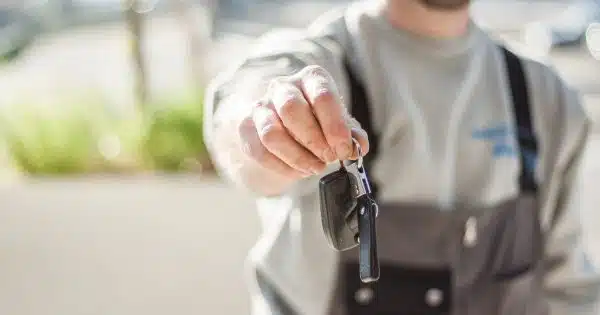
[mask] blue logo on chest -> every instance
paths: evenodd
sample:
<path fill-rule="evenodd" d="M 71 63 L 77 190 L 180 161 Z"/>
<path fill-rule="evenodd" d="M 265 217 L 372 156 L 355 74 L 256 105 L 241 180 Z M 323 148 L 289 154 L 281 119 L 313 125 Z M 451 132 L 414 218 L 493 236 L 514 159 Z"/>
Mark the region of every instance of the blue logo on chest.
<path fill-rule="evenodd" d="M 495 157 L 513 157 L 518 155 L 517 148 L 515 148 L 513 138 L 513 131 L 511 127 L 506 124 L 501 124 L 494 126 L 472 130 L 472 139 L 482 140 L 493 144 L 492 155 Z"/>

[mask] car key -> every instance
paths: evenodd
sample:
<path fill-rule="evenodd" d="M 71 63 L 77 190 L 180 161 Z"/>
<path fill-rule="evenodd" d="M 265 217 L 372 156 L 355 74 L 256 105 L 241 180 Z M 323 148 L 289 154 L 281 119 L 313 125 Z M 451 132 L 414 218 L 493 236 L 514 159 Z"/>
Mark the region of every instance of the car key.
<path fill-rule="evenodd" d="M 327 240 L 335 250 L 344 251 L 359 246 L 360 279 L 364 282 L 370 282 L 377 281 L 379 277 L 379 264 L 377 252 L 376 231 L 376 219 L 378 212 L 377 204 L 371 195 L 371 190 L 366 172 L 363 165 L 362 154 L 359 143 L 354 139 L 359 155 L 358 160 L 347 165 L 341 162 L 338 170 L 323 177 L 320 181 L 321 213 L 322 223 Z"/>
<path fill-rule="evenodd" d="M 379 264 L 377 251 L 376 232 L 376 222 L 375 222 L 378 210 L 377 205 L 367 194 L 363 200 L 359 200 L 358 220 L 359 222 L 359 253 L 360 277 L 363 282 L 373 282 L 379 280 Z"/>

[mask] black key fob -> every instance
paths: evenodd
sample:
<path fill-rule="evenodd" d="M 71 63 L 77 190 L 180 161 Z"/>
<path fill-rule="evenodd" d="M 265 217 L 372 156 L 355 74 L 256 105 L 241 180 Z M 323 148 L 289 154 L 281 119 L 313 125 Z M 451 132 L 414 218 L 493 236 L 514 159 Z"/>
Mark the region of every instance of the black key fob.
<path fill-rule="evenodd" d="M 352 248 L 358 245 L 358 225 L 355 210 L 357 204 L 357 200 L 351 174 L 347 171 L 345 167 L 341 167 L 340 169 L 323 177 L 319 183 L 321 214 L 322 226 L 330 246 L 339 251 L 344 251 Z"/>
<path fill-rule="evenodd" d="M 363 282 L 369 282 L 376 281 L 379 277 L 379 265 L 377 253 L 376 230 L 376 219 L 378 208 L 372 197 L 368 178 L 362 163 L 362 157 L 359 144 L 355 141 L 360 157 L 358 161 L 346 165 L 342 162 L 338 170 L 322 178 L 319 183 L 322 226 L 327 240 L 332 248 L 338 251 L 343 251 L 351 249 L 359 245 L 360 277 Z"/>

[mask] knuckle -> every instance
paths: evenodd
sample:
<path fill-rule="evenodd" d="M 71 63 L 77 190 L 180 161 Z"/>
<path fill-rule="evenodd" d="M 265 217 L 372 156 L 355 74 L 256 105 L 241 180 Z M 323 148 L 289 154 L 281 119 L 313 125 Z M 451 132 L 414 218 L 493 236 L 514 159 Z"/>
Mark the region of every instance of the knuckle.
<path fill-rule="evenodd" d="M 313 97 L 315 104 L 331 104 L 335 103 L 336 100 L 335 95 L 330 89 L 322 89 L 315 93 L 317 94 L 313 96 Z"/>
<path fill-rule="evenodd" d="M 303 72 L 304 76 L 309 77 L 318 77 L 327 78 L 327 80 L 330 76 L 328 71 L 322 67 L 318 65 L 310 65 L 306 67 L 305 67 Z"/>
<path fill-rule="evenodd" d="M 288 93 L 282 100 L 280 105 L 278 106 L 279 108 L 279 115 L 283 117 L 293 117 L 297 115 L 302 106 L 302 104 L 295 95 L 291 94 L 293 93 Z"/>
<path fill-rule="evenodd" d="M 254 122 L 251 116 L 242 119 L 238 126 L 238 132 L 239 136 L 243 139 L 247 137 L 249 132 L 254 132 L 255 126 Z"/>
<path fill-rule="evenodd" d="M 339 93 L 334 81 L 327 71 L 323 68 L 319 66 L 310 66 L 305 69 L 303 77 L 303 86 L 307 93 L 308 98 L 313 105 L 320 103 L 326 104 L 327 103 L 333 104 L 337 103 L 341 103 L 341 99 L 338 98 Z"/>
<path fill-rule="evenodd" d="M 285 136 L 285 131 L 280 126 L 273 124 L 268 124 L 261 127 L 259 132 L 259 136 L 262 142 L 266 145 L 272 145 L 277 143 L 283 140 Z"/>
<path fill-rule="evenodd" d="M 245 117 L 240 123 L 238 127 L 238 133 L 241 140 L 241 148 L 243 153 L 253 159 L 260 162 L 266 157 L 267 151 L 264 147 L 260 142 L 256 141 L 256 127 L 252 117 Z"/>
<path fill-rule="evenodd" d="M 321 133 L 320 129 L 313 129 L 311 133 L 304 139 L 303 144 L 305 147 L 310 149 L 319 156 L 324 150 L 328 148 L 328 145 L 325 140 L 322 134 Z"/>
<path fill-rule="evenodd" d="M 253 110 L 258 108 L 263 107 L 268 105 L 268 101 L 266 97 L 264 97 L 255 101 L 254 102 L 252 108 Z"/>
<path fill-rule="evenodd" d="M 248 156 L 257 161 L 260 162 L 264 161 L 266 157 L 268 152 L 263 146 L 259 144 L 249 143 L 245 143 L 242 147 L 242 151 Z"/>

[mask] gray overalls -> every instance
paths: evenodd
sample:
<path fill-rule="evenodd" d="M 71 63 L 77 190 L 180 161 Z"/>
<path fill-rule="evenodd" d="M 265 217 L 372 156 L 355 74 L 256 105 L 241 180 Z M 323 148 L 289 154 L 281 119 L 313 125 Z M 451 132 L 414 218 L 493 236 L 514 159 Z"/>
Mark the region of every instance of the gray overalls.
<path fill-rule="evenodd" d="M 521 163 L 520 186 L 520 194 L 516 199 L 505 201 L 490 208 L 478 209 L 460 205 L 451 211 L 443 211 L 425 204 L 381 204 L 377 221 L 379 254 L 381 266 L 381 280 L 372 284 L 363 284 L 358 277 L 357 248 L 341 253 L 338 279 L 331 301 L 329 315 L 425 315 L 444 314 L 467 315 L 540 315 L 548 313 L 542 297 L 543 257 L 543 237 L 540 224 L 536 182 L 532 173 L 537 152 L 537 143 L 533 130 L 527 84 L 520 58 L 503 48 L 511 87 L 515 120 L 518 127 L 518 139 Z M 350 63 L 345 62 L 352 93 L 352 114 L 368 133 L 372 145 L 370 154 L 364 159 L 367 170 L 377 152 L 377 136 L 371 124 L 369 106 L 364 88 L 354 75 Z M 271 304 L 273 314 L 292 315 L 296 313 L 259 273 L 258 282 L 265 297 Z M 372 183 L 376 194 L 377 183 Z"/>

